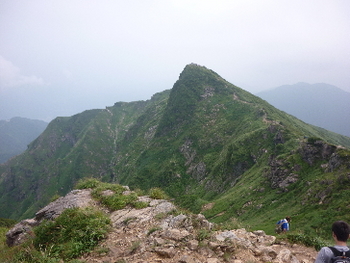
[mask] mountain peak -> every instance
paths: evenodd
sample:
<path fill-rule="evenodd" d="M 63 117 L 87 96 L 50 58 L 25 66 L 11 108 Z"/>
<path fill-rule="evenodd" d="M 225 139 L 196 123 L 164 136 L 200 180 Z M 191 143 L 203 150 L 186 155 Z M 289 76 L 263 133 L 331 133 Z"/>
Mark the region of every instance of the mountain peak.
<path fill-rule="evenodd" d="M 184 69 L 180 74 L 180 78 L 178 79 L 182 79 L 184 77 L 194 77 L 203 76 L 209 74 L 214 74 L 216 78 L 217 77 L 221 77 L 218 74 L 211 70 L 205 67 L 195 63 L 191 63 L 191 64 L 186 65 Z"/>

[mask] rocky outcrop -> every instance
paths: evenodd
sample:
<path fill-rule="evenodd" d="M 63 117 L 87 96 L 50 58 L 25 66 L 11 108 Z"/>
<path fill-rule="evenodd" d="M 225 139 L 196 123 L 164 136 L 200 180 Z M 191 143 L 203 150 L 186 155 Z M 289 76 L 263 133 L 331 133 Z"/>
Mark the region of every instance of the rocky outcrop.
<path fill-rule="evenodd" d="M 269 163 L 269 169 L 266 174 L 269 179 L 271 183 L 271 187 L 274 188 L 278 188 L 282 190 L 283 192 L 288 191 L 287 187 L 291 184 L 296 182 L 297 181 L 299 176 L 298 173 L 300 171 L 300 167 L 298 165 L 294 165 L 290 163 L 284 159 L 279 159 L 274 156 L 270 156 Z"/>
<path fill-rule="evenodd" d="M 299 263 L 310 263 L 314 261 L 316 254 L 314 249 L 286 243 L 277 243 L 275 236 L 266 235 L 264 231 L 260 230 L 250 232 L 244 229 L 225 230 L 210 222 L 201 214 L 195 215 L 181 212 L 170 202 L 166 200 L 157 200 L 144 196 L 138 197 L 140 201 L 149 203 L 148 207 L 137 209 L 129 207 L 116 211 L 110 212 L 98 204 L 91 198 L 90 190 L 76 190 L 71 192 L 66 196 L 58 199 L 39 211 L 33 219 L 25 220 L 18 224 L 7 233 L 8 244 L 12 246 L 19 244 L 29 237 L 33 236 L 32 227 L 40 224 L 43 219 L 54 220 L 64 209 L 74 207 L 96 206 L 106 211 L 111 219 L 112 228 L 106 239 L 101 242 L 98 249 L 80 258 L 86 263 L 109 262 L 136 262 L 141 263 L 166 262 L 189 263 L 208 263 L 231 262 L 235 263 L 254 262 L 261 262 L 284 263 L 288 262 Z"/>
<path fill-rule="evenodd" d="M 303 142 L 297 151 L 300 155 L 302 160 L 311 166 L 315 165 L 318 163 L 322 162 L 321 167 L 326 172 L 332 172 L 343 167 L 348 170 L 350 166 L 350 159 L 347 155 L 342 157 L 338 152 L 339 149 L 336 146 L 330 145 L 321 140 L 310 139 L 306 142 Z M 301 169 L 300 165 L 288 160 L 288 158 L 279 158 L 273 155 L 271 155 L 269 159 L 269 169 L 267 169 L 265 173 L 267 177 L 270 180 L 272 188 L 280 188 L 283 192 L 288 191 L 288 186 L 299 180 L 299 172 Z"/>
<path fill-rule="evenodd" d="M 96 202 L 92 199 L 91 194 L 91 190 L 87 189 L 81 190 L 74 190 L 69 193 L 64 197 L 59 197 L 56 201 L 52 202 L 36 213 L 35 217 L 31 219 L 22 220 L 6 233 L 6 242 L 8 246 L 12 246 L 21 244 L 33 235 L 32 228 L 39 225 L 43 220 L 53 220 L 59 216 L 65 209 L 79 207 L 83 208 L 84 207 L 96 205 Z"/>
<path fill-rule="evenodd" d="M 309 165 L 313 165 L 316 161 L 323 160 L 329 160 L 332 155 L 336 150 L 336 146 L 333 146 L 328 144 L 321 140 L 309 140 L 307 143 L 303 143 L 301 147 L 299 148 L 299 152 L 303 160 L 309 164 Z"/>

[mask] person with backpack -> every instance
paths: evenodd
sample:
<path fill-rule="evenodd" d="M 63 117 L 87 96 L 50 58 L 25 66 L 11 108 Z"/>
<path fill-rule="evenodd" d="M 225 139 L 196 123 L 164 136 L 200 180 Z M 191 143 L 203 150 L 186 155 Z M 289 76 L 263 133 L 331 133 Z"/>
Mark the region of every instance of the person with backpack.
<path fill-rule="evenodd" d="M 346 262 L 350 263 L 350 250 L 347 245 L 347 241 L 349 237 L 350 231 L 350 226 L 346 222 L 342 221 L 335 221 L 332 226 L 332 234 L 335 244 L 333 247 L 322 247 L 318 254 L 316 258 L 315 263 L 333 263 L 338 262 L 338 263 L 342 262 L 346 263 Z"/>
<path fill-rule="evenodd" d="M 289 224 L 291 220 L 292 219 L 288 216 L 283 219 L 279 220 L 276 224 L 275 232 L 279 234 L 280 233 L 287 233 L 285 232 L 289 231 Z"/>

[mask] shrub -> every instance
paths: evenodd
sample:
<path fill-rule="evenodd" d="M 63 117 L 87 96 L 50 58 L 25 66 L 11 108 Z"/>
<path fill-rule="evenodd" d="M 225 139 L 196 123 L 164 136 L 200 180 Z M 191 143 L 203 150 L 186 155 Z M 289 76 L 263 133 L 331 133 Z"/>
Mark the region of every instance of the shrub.
<path fill-rule="evenodd" d="M 287 239 L 292 242 L 302 244 L 309 247 L 313 247 L 317 250 L 320 250 L 322 247 L 327 246 L 326 242 L 317 237 L 312 236 L 299 233 L 295 234 L 291 233 L 292 234 L 287 234 Z"/>
<path fill-rule="evenodd" d="M 36 249 L 45 250 L 50 249 L 52 254 L 64 259 L 72 259 L 92 250 L 98 243 L 101 240 L 106 236 L 110 223 L 110 219 L 100 211 L 89 208 L 84 209 L 74 208 L 65 210 L 55 221 L 48 221 L 43 223 L 34 230 L 36 236 L 34 240 L 34 245 Z"/>
<path fill-rule="evenodd" d="M 149 206 L 149 203 L 147 202 L 137 201 L 133 203 L 134 208 L 139 209 L 145 208 Z"/>
<path fill-rule="evenodd" d="M 100 185 L 101 183 L 100 181 L 94 178 L 85 178 L 80 180 L 79 180 L 75 187 L 77 189 L 86 189 L 90 188 L 93 189 Z"/>
<path fill-rule="evenodd" d="M 204 241 L 202 240 L 206 239 L 210 238 L 211 234 L 210 230 L 204 229 L 200 229 L 197 234 L 197 240 L 200 241 Z"/>
<path fill-rule="evenodd" d="M 149 196 L 154 199 L 166 199 L 168 198 L 164 191 L 162 189 L 158 188 L 151 188 L 149 191 Z"/>

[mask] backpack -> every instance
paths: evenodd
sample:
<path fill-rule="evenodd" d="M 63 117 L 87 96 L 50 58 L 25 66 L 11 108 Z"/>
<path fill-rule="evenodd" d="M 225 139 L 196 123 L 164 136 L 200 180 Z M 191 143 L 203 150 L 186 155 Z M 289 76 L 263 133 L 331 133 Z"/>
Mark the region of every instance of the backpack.
<path fill-rule="evenodd" d="M 285 224 L 285 220 L 283 219 L 281 219 L 281 220 L 277 222 L 277 224 L 275 228 L 275 232 L 278 234 L 282 232 L 282 226 L 284 222 Z"/>
<path fill-rule="evenodd" d="M 350 250 L 345 252 L 342 252 L 333 247 L 329 247 L 332 251 L 334 255 L 331 260 L 332 263 L 350 263 Z"/>

